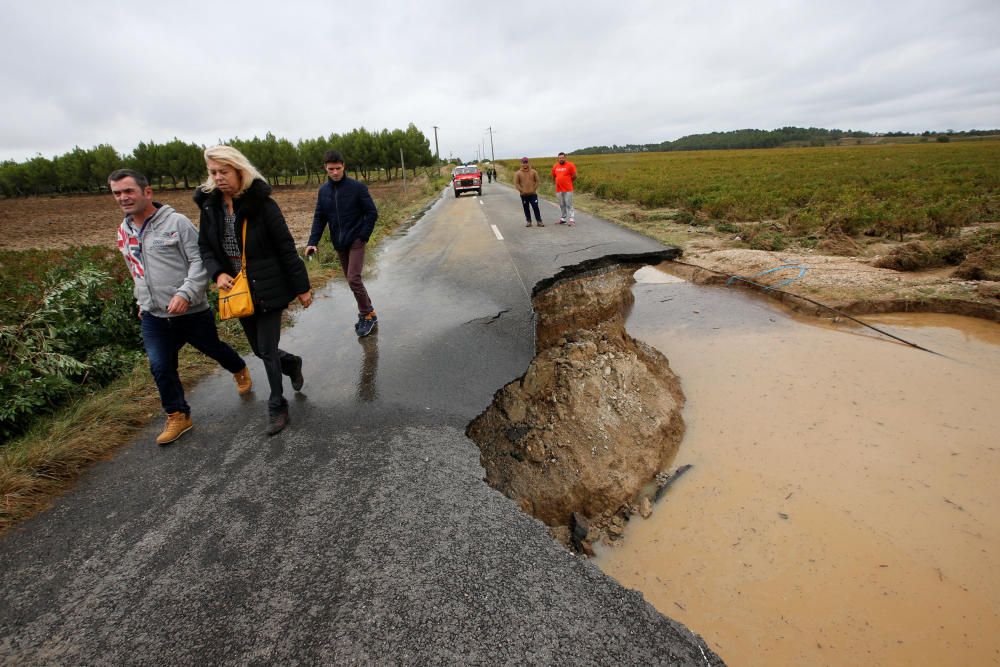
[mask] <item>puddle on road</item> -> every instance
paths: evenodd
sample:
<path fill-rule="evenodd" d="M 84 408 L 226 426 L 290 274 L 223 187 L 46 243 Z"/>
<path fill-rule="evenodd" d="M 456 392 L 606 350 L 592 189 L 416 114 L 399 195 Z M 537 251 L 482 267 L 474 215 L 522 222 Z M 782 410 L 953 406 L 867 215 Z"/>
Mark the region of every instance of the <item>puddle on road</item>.
<path fill-rule="evenodd" d="M 633 518 L 619 547 L 601 549 L 595 563 L 623 584 L 641 591 L 656 608 L 695 629 L 729 664 L 889 665 L 1000 664 L 1000 409 L 1000 324 L 947 315 L 888 315 L 863 319 L 942 354 L 938 357 L 844 325 L 816 326 L 816 321 L 792 316 L 766 300 L 732 289 L 695 286 L 648 268 L 637 274 L 636 301 L 627 324 L 630 333 L 662 351 L 680 377 L 687 401 L 683 416 L 688 427 L 675 463 L 695 465 L 664 497 L 649 520 Z"/>

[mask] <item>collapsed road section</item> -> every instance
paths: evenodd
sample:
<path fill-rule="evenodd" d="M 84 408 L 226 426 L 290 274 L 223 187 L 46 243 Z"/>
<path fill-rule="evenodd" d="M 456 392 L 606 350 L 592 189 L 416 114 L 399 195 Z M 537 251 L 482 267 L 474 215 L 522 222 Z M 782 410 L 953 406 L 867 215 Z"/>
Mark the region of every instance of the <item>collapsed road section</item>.
<path fill-rule="evenodd" d="M 588 554 L 594 541 L 616 539 L 623 531 L 624 522 L 635 512 L 647 513 L 657 475 L 668 468 L 676 453 L 684 430 L 681 414 L 684 399 L 679 382 L 662 354 L 625 333 L 624 317 L 632 302 L 633 273 L 642 266 L 672 259 L 680 253 L 673 249 L 654 253 L 608 256 L 564 268 L 559 274 L 536 285 L 532 295 L 536 316 L 536 355 L 524 374 L 497 391 L 491 405 L 468 425 L 467 434 L 479 445 L 487 482 L 517 502 L 522 509 L 548 524 L 555 538 Z"/>

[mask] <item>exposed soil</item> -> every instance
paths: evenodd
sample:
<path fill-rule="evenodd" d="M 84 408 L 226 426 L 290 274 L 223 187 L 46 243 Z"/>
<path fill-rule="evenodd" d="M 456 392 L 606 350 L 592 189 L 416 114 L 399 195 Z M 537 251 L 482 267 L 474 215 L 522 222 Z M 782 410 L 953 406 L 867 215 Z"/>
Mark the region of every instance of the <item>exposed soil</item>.
<path fill-rule="evenodd" d="M 669 467 L 685 429 L 680 413 L 685 398 L 665 356 L 629 336 L 624 329 L 624 313 L 632 302 L 631 287 L 637 264 L 596 267 L 592 262 L 563 273 L 584 272 L 580 278 L 562 278 L 537 291 L 532 303 L 538 316 L 537 337 L 538 353 L 523 376 L 498 391 L 491 406 L 470 424 L 467 434 L 479 445 L 487 482 L 519 503 L 522 508 L 548 524 L 557 538 L 589 554 L 594 540 L 618 538 L 622 533 L 624 521 L 641 506 L 648 506 L 655 476 Z"/>
<path fill-rule="evenodd" d="M 40 248 L 66 248 L 76 246 L 115 246 L 115 231 L 121 221 L 121 211 L 110 194 L 97 195 L 67 195 L 4 199 L 0 199 L 0 250 L 22 250 Z M 316 201 L 316 186 L 284 186 L 275 188 L 273 196 L 281 208 L 293 236 L 300 245 L 304 245 L 309 235 Z M 199 220 L 198 210 L 193 201 L 193 190 L 155 190 L 155 200 L 171 206 L 188 217 L 197 225 Z M 395 186 L 376 183 L 368 186 L 377 201 L 382 191 L 397 190 Z"/>
<path fill-rule="evenodd" d="M 749 289 L 760 289 L 743 280 L 731 280 L 731 276 L 739 276 L 759 285 L 776 287 L 762 291 L 798 311 L 823 317 L 835 316 L 831 311 L 790 295 L 800 295 L 850 314 L 901 312 L 932 312 L 963 315 L 1000 321 L 1000 283 L 988 281 L 964 281 L 951 278 L 948 270 L 905 272 L 871 266 L 851 257 L 740 249 L 696 250 L 684 255 L 682 262 L 676 262 L 669 267 L 670 271 L 697 284 L 728 284 Z"/>

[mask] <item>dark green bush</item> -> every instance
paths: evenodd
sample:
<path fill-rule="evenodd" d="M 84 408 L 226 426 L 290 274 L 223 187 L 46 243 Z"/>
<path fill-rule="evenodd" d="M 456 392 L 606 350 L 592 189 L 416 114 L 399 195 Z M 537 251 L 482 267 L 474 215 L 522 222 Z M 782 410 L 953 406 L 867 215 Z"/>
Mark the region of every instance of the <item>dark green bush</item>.
<path fill-rule="evenodd" d="M 767 231 L 762 233 L 754 235 L 752 239 L 749 240 L 749 244 L 752 249 L 774 251 L 779 251 L 785 249 L 788 245 L 788 241 L 780 231 Z"/>
<path fill-rule="evenodd" d="M 673 216 L 673 221 L 679 224 L 685 224 L 690 225 L 694 224 L 695 220 L 695 216 L 691 212 L 684 210 L 678 210 Z"/>
<path fill-rule="evenodd" d="M 40 300 L 10 318 L 11 322 L 0 326 L 0 442 L 24 431 L 38 415 L 46 413 L 95 386 L 105 384 L 132 368 L 141 356 L 141 340 L 130 281 L 117 280 L 90 263 L 74 269 L 60 268 L 50 270 L 42 286 Z"/>

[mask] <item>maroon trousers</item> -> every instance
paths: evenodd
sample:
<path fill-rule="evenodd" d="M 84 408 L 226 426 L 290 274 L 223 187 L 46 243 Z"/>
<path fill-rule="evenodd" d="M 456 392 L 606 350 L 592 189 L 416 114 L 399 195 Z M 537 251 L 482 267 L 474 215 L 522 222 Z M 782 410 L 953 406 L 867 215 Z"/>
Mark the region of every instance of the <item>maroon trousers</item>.
<path fill-rule="evenodd" d="M 362 280 L 362 274 L 364 262 L 365 248 L 366 244 L 358 238 L 352 245 L 349 250 L 336 250 L 345 276 L 358 304 L 359 314 L 365 315 L 374 311 L 373 306 Z"/>

